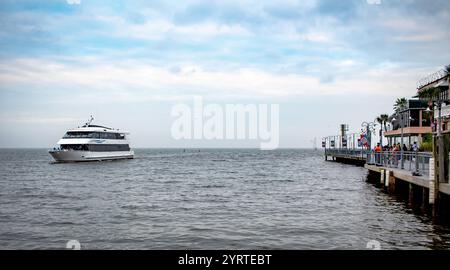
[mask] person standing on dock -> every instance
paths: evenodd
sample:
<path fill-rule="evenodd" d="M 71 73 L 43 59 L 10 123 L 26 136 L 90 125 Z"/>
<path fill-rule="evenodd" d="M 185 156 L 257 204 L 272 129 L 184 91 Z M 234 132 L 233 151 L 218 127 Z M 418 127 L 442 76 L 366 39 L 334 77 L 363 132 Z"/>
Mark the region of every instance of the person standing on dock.
<path fill-rule="evenodd" d="M 408 152 L 408 146 L 407 148 L 406 144 L 403 144 L 402 150 L 404 151 L 402 152 Z M 407 159 L 405 160 L 409 160 L 409 157 L 407 156 L 403 158 Z"/>
<path fill-rule="evenodd" d="M 415 153 L 416 152 L 419 150 L 418 147 L 417 142 L 414 142 L 413 147 L 412 145 L 412 149 Z"/>
<path fill-rule="evenodd" d="M 375 150 L 375 152 L 376 164 L 380 164 L 381 162 L 381 155 L 382 149 L 380 143 L 377 143 L 377 144 L 374 150 Z"/>
<path fill-rule="evenodd" d="M 397 166 L 398 166 L 400 158 L 399 152 L 401 151 L 401 147 L 400 143 L 396 143 L 398 144 L 394 145 L 393 149 L 394 165 Z"/>

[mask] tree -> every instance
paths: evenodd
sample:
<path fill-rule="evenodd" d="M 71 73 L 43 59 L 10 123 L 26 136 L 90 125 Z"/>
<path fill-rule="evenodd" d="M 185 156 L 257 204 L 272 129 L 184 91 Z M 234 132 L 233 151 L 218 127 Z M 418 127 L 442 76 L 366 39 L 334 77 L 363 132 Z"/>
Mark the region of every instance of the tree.
<path fill-rule="evenodd" d="M 423 89 L 418 93 L 417 97 L 420 99 L 426 100 L 430 103 L 439 99 L 440 89 L 436 87 L 432 87 L 424 89 Z"/>
<path fill-rule="evenodd" d="M 384 131 L 387 131 L 387 127 L 386 125 L 390 118 L 388 114 L 380 114 L 376 119 L 376 120 L 380 125 L 382 130 L 384 127 Z M 380 133 L 380 144 L 381 146 L 383 141 L 382 132 L 380 132 Z"/>
<path fill-rule="evenodd" d="M 388 114 L 382 114 L 378 116 L 375 120 L 379 123 L 383 130 L 384 127 L 384 131 L 387 131 L 387 123 L 390 122 L 390 118 Z"/>
<path fill-rule="evenodd" d="M 448 76 L 450 73 L 450 65 L 448 65 L 445 67 L 445 70 L 447 73 Z"/>
<path fill-rule="evenodd" d="M 403 110 L 406 109 L 408 103 L 407 99 L 403 97 L 404 98 L 398 98 L 395 103 L 394 106 L 394 110 L 397 114 L 398 113 Z"/>

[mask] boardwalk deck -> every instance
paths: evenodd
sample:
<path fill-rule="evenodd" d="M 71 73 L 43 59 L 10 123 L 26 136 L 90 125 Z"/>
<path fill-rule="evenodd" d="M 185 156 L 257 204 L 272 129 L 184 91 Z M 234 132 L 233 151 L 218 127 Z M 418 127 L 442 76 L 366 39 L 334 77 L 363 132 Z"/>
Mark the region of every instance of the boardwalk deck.
<path fill-rule="evenodd" d="M 384 166 L 369 164 L 371 162 L 367 162 L 368 158 L 373 159 L 370 161 L 374 162 L 374 156 L 368 155 L 371 151 L 363 150 L 333 149 L 326 149 L 325 154 L 326 157 L 332 157 L 332 159 L 340 162 L 353 164 L 363 166 L 368 170 L 380 173 L 382 169 L 386 171 L 392 171 L 394 177 L 412 184 L 429 189 L 430 185 L 429 164 L 429 158 L 431 158 L 431 154 L 423 153 L 419 154 L 422 156 L 417 157 L 412 154 L 405 155 L 404 166 L 405 169 L 400 169 L 400 161 L 396 159 L 392 160 L 392 155 L 387 160 L 385 154 L 381 156 L 380 163 L 389 166 Z M 450 195 L 450 183 L 439 183 L 439 192 Z M 415 176 L 412 172 L 416 170 L 422 174 L 422 176 Z M 416 158 L 420 158 L 420 165 L 415 163 Z M 414 167 L 418 166 L 417 169 Z"/>
<path fill-rule="evenodd" d="M 370 165 L 366 164 L 364 167 L 369 170 L 372 171 L 376 172 L 381 173 L 381 169 L 386 171 L 388 170 L 392 172 L 394 177 L 401 180 L 423 187 L 428 188 L 430 187 L 430 178 L 428 175 L 424 176 L 413 176 L 411 172 L 411 171 L 392 168 L 378 166 L 374 165 Z M 450 185 L 446 183 L 440 183 L 439 186 L 439 190 L 440 192 L 445 194 L 450 195 Z"/>

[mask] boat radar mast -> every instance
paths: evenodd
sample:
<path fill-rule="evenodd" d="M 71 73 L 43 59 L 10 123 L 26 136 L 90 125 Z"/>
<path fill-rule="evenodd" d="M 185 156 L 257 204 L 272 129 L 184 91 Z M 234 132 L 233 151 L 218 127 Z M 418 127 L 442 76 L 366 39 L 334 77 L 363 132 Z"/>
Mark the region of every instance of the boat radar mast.
<path fill-rule="evenodd" d="M 88 122 L 86 123 L 85 123 L 84 127 L 89 127 L 91 123 L 92 123 L 94 119 L 92 115 L 90 115 L 90 118 Z"/>

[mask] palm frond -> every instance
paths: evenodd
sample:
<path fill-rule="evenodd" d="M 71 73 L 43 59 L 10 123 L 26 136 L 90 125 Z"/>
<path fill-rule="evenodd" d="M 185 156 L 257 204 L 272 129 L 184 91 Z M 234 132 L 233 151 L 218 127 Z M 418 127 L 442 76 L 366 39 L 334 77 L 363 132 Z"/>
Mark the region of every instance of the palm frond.
<path fill-rule="evenodd" d="M 398 113 L 399 112 L 406 108 L 408 103 L 407 99 L 403 97 L 404 98 L 398 98 L 395 103 L 394 106 L 394 111 Z"/>
<path fill-rule="evenodd" d="M 435 87 L 431 87 L 422 90 L 418 93 L 418 97 L 421 99 L 424 99 L 429 101 L 433 101 L 439 99 L 440 89 Z"/>

